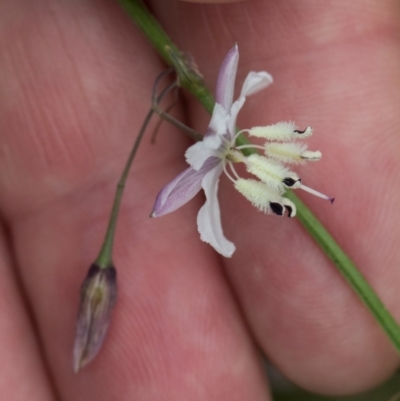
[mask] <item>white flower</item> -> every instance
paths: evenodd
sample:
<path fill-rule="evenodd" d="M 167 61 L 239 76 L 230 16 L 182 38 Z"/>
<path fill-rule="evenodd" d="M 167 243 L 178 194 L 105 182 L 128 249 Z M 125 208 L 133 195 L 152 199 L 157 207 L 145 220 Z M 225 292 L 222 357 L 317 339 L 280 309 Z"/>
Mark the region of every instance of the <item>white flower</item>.
<path fill-rule="evenodd" d="M 282 196 L 286 188 L 302 188 L 318 196 L 329 198 L 303 185 L 298 175 L 281 163 L 301 163 L 307 160 L 318 160 L 322 153 L 308 151 L 306 145 L 295 143 L 285 143 L 296 138 L 303 138 L 312 135 L 312 129 L 309 127 L 300 132 L 293 123 L 282 122 L 271 126 L 242 130 L 252 136 L 265 138 L 268 142 L 263 147 L 255 145 L 236 146 L 236 139 L 239 134 L 235 133 L 237 115 L 245 102 L 246 97 L 265 88 L 273 82 L 271 75 L 264 71 L 258 72 L 250 72 L 244 81 L 239 98 L 233 103 L 234 86 L 239 56 L 237 44 L 226 55 L 220 70 L 216 90 L 216 102 L 209 126 L 203 140 L 191 146 L 186 152 L 186 160 L 190 166 L 162 189 L 156 199 L 151 216 L 158 217 L 174 211 L 189 201 L 203 188 L 207 200 L 198 213 L 197 222 L 201 239 L 213 246 L 216 251 L 229 258 L 235 250 L 235 245 L 224 236 L 221 224 L 220 209 L 217 196 L 219 178 L 223 171 L 234 184 L 236 189 L 261 211 L 283 215 L 286 211 L 290 218 L 296 214 L 295 205 L 288 199 Z M 232 163 L 237 162 L 243 162 L 249 172 L 257 177 L 260 181 L 239 178 Z M 264 149 L 266 156 L 254 154 L 246 158 L 240 150 L 247 147 Z M 229 165 L 232 175 L 226 170 Z"/>

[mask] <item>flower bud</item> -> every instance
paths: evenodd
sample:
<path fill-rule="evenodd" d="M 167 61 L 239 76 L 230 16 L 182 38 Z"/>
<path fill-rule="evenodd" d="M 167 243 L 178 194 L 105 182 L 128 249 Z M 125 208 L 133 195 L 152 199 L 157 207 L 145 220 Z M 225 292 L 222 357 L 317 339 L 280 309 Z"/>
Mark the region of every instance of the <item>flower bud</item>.
<path fill-rule="evenodd" d="M 75 372 L 77 372 L 94 358 L 100 350 L 108 329 L 110 323 L 112 312 L 116 299 L 117 292 L 116 275 L 116 271 L 114 267 L 101 268 L 93 263 L 81 287 L 80 303 L 77 320 L 76 334 L 73 353 L 73 367 Z"/>

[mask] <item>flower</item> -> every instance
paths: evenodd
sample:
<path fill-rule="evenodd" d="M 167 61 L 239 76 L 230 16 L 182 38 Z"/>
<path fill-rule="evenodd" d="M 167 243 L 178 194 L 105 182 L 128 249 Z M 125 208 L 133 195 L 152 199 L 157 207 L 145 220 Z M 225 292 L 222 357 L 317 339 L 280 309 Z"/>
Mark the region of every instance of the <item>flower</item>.
<path fill-rule="evenodd" d="M 115 304 L 117 293 L 116 274 L 116 270 L 113 266 L 102 268 L 94 264 L 90 268 L 81 288 L 81 296 L 77 321 L 76 333 L 73 356 L 73 367 L 75 372 L 77 372 L 94 358 L 100 350 L 108 330 L 111 319 L 112 311 Z"/>
<path fill-rule="evenodd" d="M 281 122 L 274 125 L 263 127 L 256 127 L 236 133 L 235 129 L 237 116 L 247 97 L 269 86 L 273 81 L 271 75 L 264 71 L 249 73 L 244 81 L 239 98 L 233 103 L 234 87 L 239 55 L 236 44 L 225 57 L 219 73 L 216 89 L 216 101 L 209 126 L 203 140 L 196 143 L 186 150 L 185 158 L 190 166 L 162 189 L 157 197 L 150 217 L 158 217 L 174 211 L 189 201 L 203 188 L 206 196 L 206 201 L 199 211 L 197 218 L 198 230 L 202 240 L 208 243 L 223 256 L 230 257 L 235 250 L 235 245 L 224 236 L 221 224 L 220 209 L 217 196 L 219 178 L 223 171 L 233 183 L 236 189 L 260 210 L 266 213 L 274 213 L 281 216 L 286 212 L 290 218 L 296 214 L 296 207 L 290 200 L 282 196 L 287 188 L 301 188 L 316 195 L 332 201 L 330 198 L 302 184 L 298 175 L 285 166 L 285 163 L 303 163 L 308 160 L 319 160 L 322 153 L 307 150 L 307 145 L 293 142 L 293 139 L 309 137 L 313 131 L 310 126 L 300 132 L 294 123 Z M 257 145 L 248 145 L 236 146 L 236 139 L 240 133 L 247 133 L 251 136 L 267 139 L 264 147 Z M 259 180 L 240 178 L 235 169 L 233 163 L 241 162 L 245 164 L 248 172 L 256 176 Z M 252 154 L 247 157 L 240 151 L 245 148 L 261 148 L 266 155 Z M 228 173 L 228 165 L 232 173 Z"/>

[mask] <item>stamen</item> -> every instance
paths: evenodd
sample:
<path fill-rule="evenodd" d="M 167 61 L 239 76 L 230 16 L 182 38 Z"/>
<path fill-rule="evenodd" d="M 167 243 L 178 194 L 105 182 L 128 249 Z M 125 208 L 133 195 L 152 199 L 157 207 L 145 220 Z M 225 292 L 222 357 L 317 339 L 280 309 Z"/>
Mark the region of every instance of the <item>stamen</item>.
<path fill-rule="evenodd" d="M 290 200 L 284 197 L 282 199 L 282 203 L 287 211 L 288 215 L 289 218 L 293 218 L 296 215 L 297 211 L 295 204 Z"/>
<path fill-rule="evenodd" d="M 228 173 L 226 166 L 227 163 L 226 160 L 224 160 L 223 167 L 224 172 L 229 179 L 235 184 L 236 180 Z M 230 161 L 229 163 L 228 161 L 229 165 L 231 165 Z"/>
<path fill-rule="evenodd" d="M 332 203 L 334 202 L 335 198 L 330 197 L 315 190 L 302 184 L 301 185 L 299 188 L 316 196 L 329 201 Z"/>
<path fill-rule="evenodd" d="M 230 149 L 226 154 L 227 155 L 225 157 L 228 161 L 237 163 L 238 162 L 246 163 L 246 156 L 243 155 L 243 153 L 235 149 Z"/>
<path fill-rule="evenodd" d="M 232 144 L 235 144 L 236 141 L 239 136 L 243 133 L 249 133 L 249 130 L 247 129 L 242 129 L 244 130 L 239 130 L 241 131 L 237 132 L 232 141 Z"/>
<path fill-rule="evenodd" d="M 280 122 L 273 125 L 266 126 L 254 127 L 249 130 L 249 135 L 255 137 L 264 138 L 268 140 L 285 141 L 289 141 L 293 138 L 295 130 L 297 128 L 294 122 Z"/>
<path fill-rule="evenodd" d="M 301 135 L 302 137 L 303 138 L 308 137 L 312 135 L 313 129 L 312 127 L 308 126 L 303 131 L 295 129 L 294 132 Z"/>
<path fill-rule="evenodd" d="M 320 151 L 307 151 L 309 150 L 305 151 L 301 154 L 301 158 L 308 161 L 318 161 L 321 159 L 322 155 Z"/>
<path fill-rule="evenodd" d="M 306 127 L 306 129 L 302 131 L 298 130 L 294 122 L 280 122 L 273 125 L 266 126 L 256 127 L 251 128 L 248 132 L 250 136 L 260 137 L 272 141 L 286 142 L 301 137 L 301 139 L 311 136 L 313 131 L 311 127 Z"/>
<path fill-rule="evenodd" d="M 289 177 L 285 177 L 282 181 L 285 186 L 294 189 L 299 188 L 301 185 L 301 179 L 297 177 L 295 178 Z"/>
<path fill-rule="evenodd" d="M 271 213 L 273 210 L 273 206 L 275 209 L 274 213 L 278 212 L 278 206 L 275 207 L 275 204 L 282 204 L 282 199 L 278 193 L 271 191 L 269 187 L 263 183 L 259 181 L 251 179 L 238 179 L 235 183 L 235 189 L 240 193 L 253 204 L 256 208 L 265 213 Z"/>
<path fill-rule="evenodd" d="M 254 175 L 269 186 L 273 190 L 281 194 L 285 191 L 283 180 L 288 177 L 299 178 L 283 165 L 277 162 L 257 154 L 253 154 L 247 157 L 246 163 L 246 167 L 248 172 Z"/>
<path fill-rule="evenodd" d="M 265 154 L 270 157 L 281 162 L 286 163 L 304 164 L 306 160 L 304 160 L 303 154 L 307 152 L 307 145 L 296 142 L 288 142 L 280 143 L 276 142 L 268 143 L 268 141 L 265 145 Z"/>
<path fill-rule="evenodd" d="M 230 167 L 233 173 L 237 179 L 240 179 L 240 177 L 236 171 L 232 162 L 228 161 Z"/>
<path fill-rule="evenodd" d="M 283 216 L 284 214 L 284 208 L 280 203 L 276 202 L 270 202 L 270 204 L 269 204 L 272 211 L 274 213 L 280 216 Z"/>
<path fill-rule="evenodd" d="M 285 208 L 288 214 L 289 219 L 290 218 L 294 217 L 293 210 L 291 206 L 285 205 Z"/>
<path fill-rule="evenodd" d="M 247 145 L 241 145 L 234 148 L 238 150 L 239 150 L 247 148 L 254 148 L 264 150 L 264 147 L 260 145 L 257 145 L 249 144 Z"/>

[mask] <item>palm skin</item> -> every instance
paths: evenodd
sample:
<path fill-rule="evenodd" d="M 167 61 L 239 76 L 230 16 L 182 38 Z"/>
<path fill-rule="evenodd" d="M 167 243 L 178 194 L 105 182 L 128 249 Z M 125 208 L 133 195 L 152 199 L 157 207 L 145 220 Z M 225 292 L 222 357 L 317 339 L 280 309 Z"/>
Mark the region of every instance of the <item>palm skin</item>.
<path fill-rule="evenodd" d="M 225 233 L 238 247 L 232 259 L 223 259 L 197 237 L 196 214 L 203 201 L 201 195 L 173 214 L 154 220 L 147 218 L 158 190 L 186 166 L 182 154 L 190 142 L 176 129 L 165 124 L 155 146 L 145 139 L 134 165 L 123 200 L 114 257 L 119 276 L 119 298 L 108 338 L 98 358 L 78 375 L 73 374 L 71 359 L 79 287 L 102 242 L 116 182 L 134 138 L 149 107 L 152 82 L 164 66 L 118 5 L 110 1 L 20 0 L 0 3 L 1 128 L 0 205 L 3 218 L 0 306 L 0 393 L 10 400 L 194 400 L 269 400 L 268 390 L 258 354 L 258 346 L 288 378 L 310 390 L 333 394 L 362 391 L 386 379 L 399 364 L 395 351 L 367 311 L 297 221 L 262 215 L 235 191 L 226 178 L 220 181 L 220 199 Z M 319 2 L 315 1 L 254 1 L 225 5 L 186 4 L 169 0 L 150 3 L 155 14 L 177 45 L 193 54 L 210 87 L 214 87 L 221 60 L 236 40 L 240 46 L 239 86 L 249 70 L 268 70 L 274 77 L 275 85 L 249 99 L 238 121 L 242 128 L 294 119 L 300 126 L 313 125 L 312 147 L 323 152 L 323 161 L 298 169 L 305 183 L 337 197 L 334 206 L 307 195 L 303 197 L 365 274 L 392 313 L 400 321 L 399 227 L 396 220 L 399 187 L 395 179 L 400 163 L 397 157 L 400 95 L 399 11 L 394 1 Z M 175 114 L 195 128 L 204 130 L 209 118 L 189 96 Z"/>

